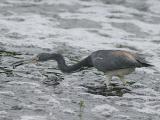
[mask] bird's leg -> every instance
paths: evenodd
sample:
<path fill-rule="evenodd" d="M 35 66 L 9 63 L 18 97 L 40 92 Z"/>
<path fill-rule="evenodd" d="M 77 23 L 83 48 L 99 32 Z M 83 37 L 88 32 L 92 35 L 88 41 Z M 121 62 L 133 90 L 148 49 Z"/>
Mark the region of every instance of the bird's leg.
<path fill-rule="evenodd" d="M 112 76 L 109 75 L 108 77 L 106 74 L 106 78 L 105 83 L 107 87 L 108 88 L 112 79 Z"/>
<path fill-rule="evenodd" d="M 124 81 L 124 76 L 118 76 L 122 82 L 124 86 L 125 85 L 126 86 L 127 85 L 127 81 L 125 79 Z"/>

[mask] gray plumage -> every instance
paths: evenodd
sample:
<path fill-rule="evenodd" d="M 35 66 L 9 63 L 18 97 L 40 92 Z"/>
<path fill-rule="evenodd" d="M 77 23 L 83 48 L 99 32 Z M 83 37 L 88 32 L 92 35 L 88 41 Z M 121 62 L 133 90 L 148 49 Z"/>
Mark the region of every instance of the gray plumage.
<path fill-rule="evenodd" d="M 152 66 L 146 62 L 148 61 L 145 61 L 145 59 L 137 54 L 126 51 L 118 50 L 98 50 L 100 51 L 93 52 L 91 55 L 91 60 L 94 67 L 101 71 L 105 72 L 115 70 L 128 68 L 145 67 Z"/>
<path fill-rule="evenodd" d="M 125 85 L 124 76 L 125 75 L 132 73 L 137 67 L 146 67 L 153 66 L 147 62 L 142 56 L 142 55 L 121 50 L 99 50 L 92 53 L 87 57 L 76 64 L 68 66 L 69 65 L 66 65 L 64 57 L 60 54 L 52 53 L 42 53 L 36 56 L 32 61 L 40 61 L 55 60 L 57 61 L 59 69 L 63 72 L 71 73 L 80 70 L 85 69 L 89 67 L 94 67 L 98 70 L 103 72 L 107 75 L 108 79 L 106 82 L 106 85 L 109 85 L 112 78 L 112 76 L 118 76 L 122 81 Z"/>
<path fill-rule="evenodd" d="M 94 52 L 90 55 L 92 63 L 92 65 L 100 71 L 104 72 L 107 75 L 105 76 L 109 79 L 106 79 L 105 84 L 108 86 L 110 84 L 110 80 L 111 82 L 113 76 L 115 76 L 119 77 L 121 81 L 122 81 L 124 85 L 126 85 L 126 81 L 124 80 L 124 76 L 129 74 L 133 72 L 137 67 L 146 67 L 153 66 L 147 62 L 142 56 L 143 55 L 132 53 L 127 51 L 117 50 L 100 50 L 95 52 Z"/>

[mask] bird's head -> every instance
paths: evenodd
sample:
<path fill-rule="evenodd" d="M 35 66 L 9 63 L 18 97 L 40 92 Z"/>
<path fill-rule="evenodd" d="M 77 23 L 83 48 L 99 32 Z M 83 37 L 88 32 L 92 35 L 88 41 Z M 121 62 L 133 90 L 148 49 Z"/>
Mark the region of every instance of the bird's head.
<path fill-rule="evenodd" d="M 41 62 L 51 60 L 58 60 L 62 58 L 62 55 L 61 54 L 53 53 L 52 54 L 48 53 L 41 53 L 39 54 L 31 60 L 35 61 L 34 60 Z"/>
<path fill-rule="evenodd" d="M 55 60 L 59 61 L 57 60 L 62 59 L 62 55 L 55 53 L 41 53 L 36 56 L 30 59 L 26 60 L 19 61 L 12 64 L 13 65 L 13 69 L 14 68 L 21 65 L 26 64 L 33 63 L 42 62 L 50 60 Z"/>

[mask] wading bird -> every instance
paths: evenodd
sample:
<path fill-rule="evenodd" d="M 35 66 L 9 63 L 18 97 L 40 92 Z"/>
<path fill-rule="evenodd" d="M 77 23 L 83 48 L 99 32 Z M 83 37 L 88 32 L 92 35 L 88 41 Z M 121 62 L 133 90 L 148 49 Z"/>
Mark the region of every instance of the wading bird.
<path fill-rule="evenodd" d="M 124 76 L 129 74 L 133 72 L 137 67 L 146 67 L 153 66 L 147 62 L 140 54 L 132 53 L 127 51 L 121 50 L 99 50 L 92 53 L 87 57 L 76 64 L 68 66 L 69 65 L 66 65 L 64 58 L 61 54 L 53 53 L 43 53 L 39 54 L 31 60 L 23 61 L 23 64 L 33 62 L 41 62 L 49 60 L 53 60 L 57 61 L 58 65 L 58 67 L 62 72 L 67 73 L 71 73 L 76 71 L 81 70 L 84 68 L 94 67 L 98 70 L 104 72 L 108 79 L 105 82 L 107 86 L 110 84 L 110 80 L 111 81 L 113 76 L 118 76 L 125 86 L 126 82 L 125 80 L 124 82 Z M 22 64 L 22 62 L 18 64 L 14 64 L 14 68 L 15 67 Z"/>

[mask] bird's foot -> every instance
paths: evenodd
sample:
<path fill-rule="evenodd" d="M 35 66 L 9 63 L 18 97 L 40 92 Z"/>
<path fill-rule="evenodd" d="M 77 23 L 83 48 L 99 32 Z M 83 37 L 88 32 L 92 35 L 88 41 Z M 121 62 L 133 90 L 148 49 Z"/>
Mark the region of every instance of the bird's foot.
<path fill-rule="evenodd" d="M 106 82 L 104 84 L 107 89 L 111 88 L 110 87 L 110 83 Z"/>
<path fill-rule="evenodd" d="M 134 84 L 136 82 L 128 81 L 122 81 L 124 86 L 129 86 Z"/>
<path fill-rule="evenodd" d="M 126 84 L 128 85 L 132 85 L 137 82 L 131 81 L 126 81 Z"/>
<path fill-rule="evenodd" d="M 126 81 L 122 81 L 124 86 L 127 86 L 128 84 L 128 82 Z"/>
<path fill-rule="evenodd" d="M 120 79 L 124 86 L 127 86 L 127 81 L 122 78 L 120 78 Z"/>
<path fill-rule="evenodd" d="M 107 90 L 111 90 L 115 87 L 119 85 L 115 83 L 105 84 L 107 83 L 104 84 Z"/>
<path fill-rule="evenodd" d="M 109 88 L 110 84 L 110 82 L 109 81 L 105 81 L 104 84 L 106 88 Z"/>

